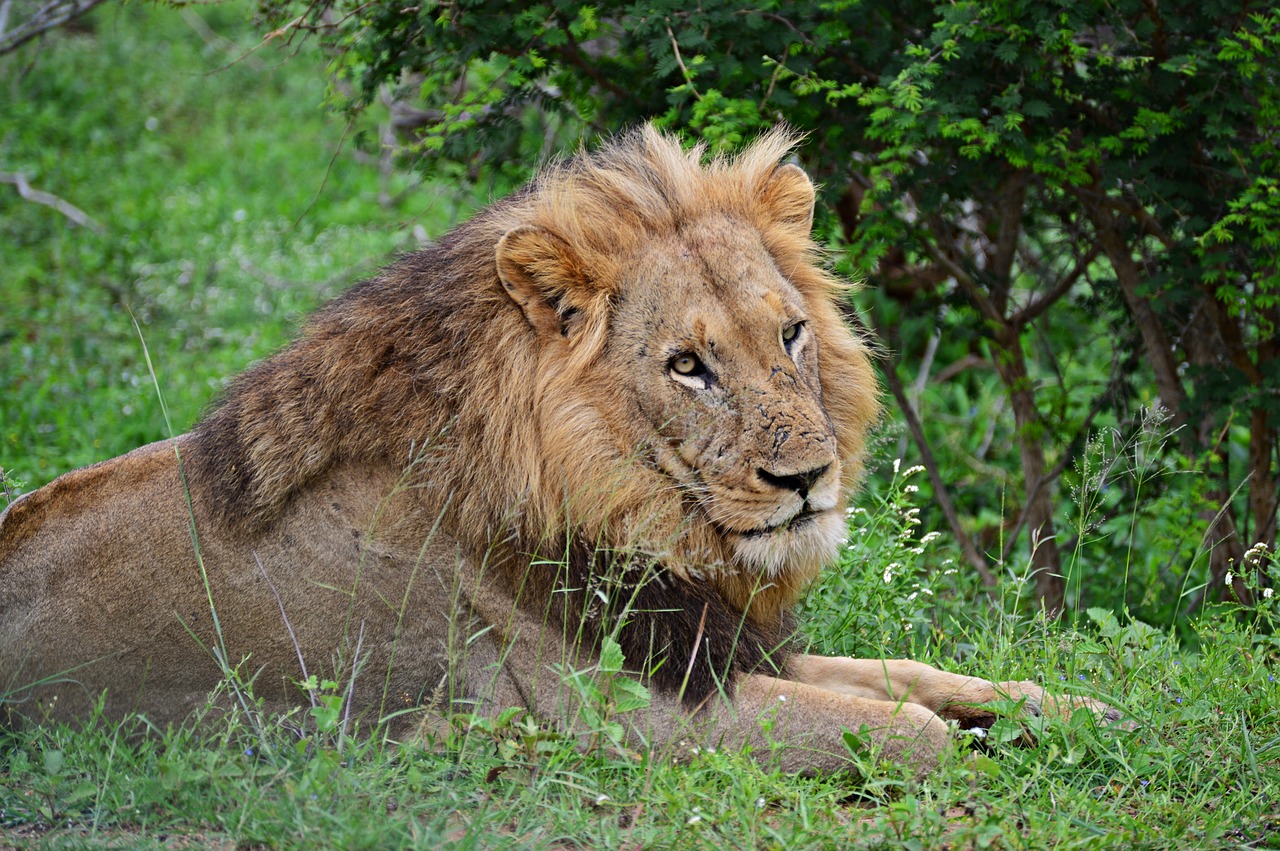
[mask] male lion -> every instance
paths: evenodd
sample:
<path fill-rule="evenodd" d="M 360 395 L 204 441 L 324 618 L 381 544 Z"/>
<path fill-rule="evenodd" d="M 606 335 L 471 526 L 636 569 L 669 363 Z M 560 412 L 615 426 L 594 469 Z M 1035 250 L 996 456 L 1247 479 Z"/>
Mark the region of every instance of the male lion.
<path fill-rule="evenodd" d="M 103 690 L 109 717 L 139 710 L 156 723 L 177 722 L 205 703 L 224 673 L 215 654 L 253 679 L 255 693 L 275 709 L 298 703 L 301 668 L 352 679 L 351 705 L 373 719 L 416 705 L 489 711 L 515 705 L 574 727 L 564 673 L 590 667 L 604 637 L 612 637 L 653 694 L 651 708 L 631 719 L 635 740 L 653 744 L 678 738 L 763 744 L 760 715 L 770 712 L 786 769 L 837 770 L 848 758 L 841 731 L 866 727 L 888 752 L 926 769 L 948 741 L 947 718 L 971 726 L 991 723 L 990 701 L 1012 696 L 1036 712 L 1046 701 L 1039 686 L 959 677 L 916 662 L 814 657 L 790 650 L 793 601 L 840 545 L 866 431 L 878 416 L 877 387 L 864 342 L 845 327 L 833 303 L 843 288 L 817 266 L 809 236 L 815 189 L 797 166 L 778 164 L 795 143 L 784 130 L 770 133 L 733 159 L 713 161 L 646 127 L 546 171 L 530 185 L 319 310 L 296 343 L 247 371 L 191 432 L 73 472 L 14 502 L 0 517 L 0 686 L 11 720 L 84 717 Z"/>

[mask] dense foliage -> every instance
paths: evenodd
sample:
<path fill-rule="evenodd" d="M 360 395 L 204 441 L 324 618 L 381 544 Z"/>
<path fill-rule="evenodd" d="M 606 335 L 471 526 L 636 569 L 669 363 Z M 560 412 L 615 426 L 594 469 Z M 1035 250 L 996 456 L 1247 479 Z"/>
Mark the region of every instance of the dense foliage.
<path fill-rule="evenodd" d="M 1280 13 L 1262 2 L 983 2 L 811 0 L 743 5 L 722 0 L 584 4 L 563 0 L 512 8 L 495 0 L 406 5 L 333 1 L 265 3 L 282 39 L 317 34 L 331 52 L 338 87 L 353 112 L 382 98 L 393 103 L 391 126 L 411 143 L 420 169 L 507 181 L 575 140 L 651 118 L 724 148 L 781 119 L 810 133 L 800 158 L 825 184 L 825 234 L 844 268 L 871 284 L 856 303 L 889 346 L 886 375 L 930 476 L 934 499 L 973 568 L 994 583 L 984 551 L 1004 564 L 1022 543 L 1040 601 L 1057 611 L 1068 588 L 1077 611 L 1087 597 L 1113 604 L 1146 602 L 1150 616 L 1194 607 L 1206 585 L 1218 594 L 1254 543 L 1275 547 L 1277 503 L 1277 427 L 1280 423 L 1278 116 Z M 1091 479 L 1082 460 L 1091 444 L 1154 448 L 1158 457 L 1127 461 L 1154 475 Z M 1137 533 L 1137 516 L 1189 505 L 1194 510 L 1158 540 Z M 1072 556 L 1080 537 L 1109 534 L 1106 562 L 1135 567 L 1132 576 Z M 1104 491 L 1087 517 L 1065 500 L 1067 492 Z M 1121 463 L 1114 455 L 1094 461 L 1108 475 Z M 1230 591 L 1247 600 L 1241 567 Z M 1165 474 L 1202 470 L 1197 480 Z"/>

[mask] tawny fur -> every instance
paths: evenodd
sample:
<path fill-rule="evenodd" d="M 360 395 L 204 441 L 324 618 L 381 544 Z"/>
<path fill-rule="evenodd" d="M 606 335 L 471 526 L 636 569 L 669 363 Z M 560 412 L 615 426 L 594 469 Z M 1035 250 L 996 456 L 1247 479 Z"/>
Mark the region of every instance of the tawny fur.
<path fill-rule="evenodd" d="M 889 748 L 927 766 L 948 738 L 939 717 L 984 718 L 967 706 L 1007 693 L 1041 702 L 1038 687 L 958 677 L 912 663 L 822 659 L 790 655 L 790 606 L 839 545 L 844 505 L 860 474 L 864 437 L 880 411 L 866 344 L 844 326 L 835 305 L 845 288 L 822 269 L 809 235 L 815 190 L 798 168 L 780 164 L 797 140 L 784 131 L 769 133 L 736 158 L 713 158 L 645 128 L 545 171 L 531 185 L 319 310 L 293 345 L 244 373 L 192 433 L 65 476 L 15 503 L 0 518 L 0 689 L 17 717 L 76 717 L 104 687 L 113 715 L 134 709 L 174 721 L 199 704 L 218 677 L 194 637 L 244 665 L 273 707 L 297 702 L 298 655 L 314 669 L 358 668 L 357 709 L 374 713 L 424 703 L 490 708 L 513 704 L 553 717 L 565 706 L 553 672 L 589 662 L 601 635 L 619 635 L 630 666 L 656 688 L 646 742 L 690 734 L 759 742 L 755 717 L 792 697 L 774 734 L 795 739 L 787 767 L 818 770 L 842 764 L 841 728 L 870 725 Z M 694 356 L 702 372 L 677 370 L 681 356 Z"/>

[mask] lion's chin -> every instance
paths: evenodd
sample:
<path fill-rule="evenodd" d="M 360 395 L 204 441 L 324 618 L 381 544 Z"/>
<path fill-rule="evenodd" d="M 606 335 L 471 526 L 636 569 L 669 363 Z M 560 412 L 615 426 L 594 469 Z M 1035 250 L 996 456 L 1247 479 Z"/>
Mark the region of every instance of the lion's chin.
<path fill-rule="evenodd" d="M 792 572 L 810 572 L 833 560 L 836 556 L 845 536 L 845 522 L 842 512 L 834 508 L 822 512 L 806 513 L 773 530 L 745 533 L 728 533 L 727 536 L 741 565 L 760 571 L 769 578 Z"/>

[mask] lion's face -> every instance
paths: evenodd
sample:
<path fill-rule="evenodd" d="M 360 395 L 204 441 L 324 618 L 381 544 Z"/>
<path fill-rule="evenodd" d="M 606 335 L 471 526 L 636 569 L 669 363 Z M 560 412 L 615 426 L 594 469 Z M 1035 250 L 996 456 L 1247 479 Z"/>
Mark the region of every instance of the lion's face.
<path fill-rule="evenodd" d="M 809 324 L 805 298 L 783 275 L 754 227 L 726 216 L 710 216 L 646 247 L 630 264 L 613 309 L 609 339 L 601 367 L 627 390 L 632 436 L 646 460 L 683 492 L 686 503 L 717 530 L 743 565 L 769 574 L 793 565 L 827 561 L 834 556 L 844 529 L 841 500 L 841 466 L 832 421 L 824 409 L 819 379 L 819 339 Z"/>
<path fill-rule="evenodd" d="M 671 566 L 719 566 L 769 579 L 788 594 L 836 555 L 844 530 L 843 499 L 854 483 L 863 435 L 877 414 L 875 382 L 863 344 L 844 327 L 832 302 L 839 287 L 815 266 L 809 235 L 816 192 L 804 172 L 771 156 L 701 168 L 696 150 L 688 155 L 654 143 L 625 169 L 568 170 L 561 191 L 548 193 L 533 216 L 516 220 L 496 244 L 496 265 L 502 288 L 523 314 L 537 341 L 536 439 L 545 456 L 534 481 L 550 529 L 562 522 L 555 506 L 571 499 L 574 526 L 615 546 L 669 556 Z"/>

